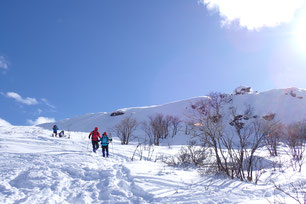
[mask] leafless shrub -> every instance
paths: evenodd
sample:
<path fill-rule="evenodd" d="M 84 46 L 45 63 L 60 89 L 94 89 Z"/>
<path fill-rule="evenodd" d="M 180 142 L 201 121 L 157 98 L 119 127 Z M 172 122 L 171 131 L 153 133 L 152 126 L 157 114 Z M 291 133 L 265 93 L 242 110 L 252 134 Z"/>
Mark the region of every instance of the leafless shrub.
<path fill-rule="evenodd" d="M 182 127 L 182 121 L 179 117 L 175 116 L 167 116 L 166 120 L 169 120 L 170 123 L 169 126 L 171 132 L 171 136 L 173 137 L 177 135 L 178 131 L 179 133 Z"/>
<path fill-rule="evenodd" d="M 147 153 L 146 159 L 147 161 L 151 161 L 154 153 L 155 148 L 154 150 L 154 145 L 146 145 L 145 144 L 144 149 Z"/>
<path fill-rule="evenodd" d="M 144 131 L 146 138 L 145 136 L 145 141 L 149 140 L 148 141 L 150 145 L 154 145 L 153 144 L 155 140 L 154 139 L 154 130 L 152 126 L 151 124 L 150 126 L 150 123 L 146 121 L 145 121 L 143 122 L 142 123 L 142 130 Z M 158 141 L 159 143 L 159 140 Z"/>
<path fill-rule="evenodd" d="M 139 159 L 139 160 L 143 160 L 143 159 L 147 161 L 152 161 L 154 150 L 154 145 L 152 145 L 144 143 L 139 142 L 135 148 L 135 149 L 131 158 L 132 162 L 136 157 L 137 155 Z"/>
<path fill-rule="evenodd" d="M 304 153 L 306 149 L 306 122 L 299 122 L 287 126 L 287 130 L 286 134 L 285 139 L 290 150 L 290 154 L 292 157 L 292 161 L 294 170 L 298 170 L 300 173 L 305 160 Z"/>
<path fill-rule="evenodd" d="M 189 121 L 185 121 L 184 124 L 184 128 L 185 126 L 184 130 L 184 134 L 187 135 L 191 135 L 194 127 L 194 124 L 193 123 Z"/>
<path fill-rule="evenodd" d="M 168 129 L 168 121 L 165 121 L 164 116 L 163 114 L 157 114 L 154 116 L 149 116 L 149 121 L 143 123 L 143 129 L 146 134 L 150 139 L 150 143 L 155 145 L 159 145 L 160 139 L 166 138 L 168 135 L 169 134 Z"/>
<path fill-rule="evenodd" d="M 289 197 L 295 201 L 300 204 L 305 204 L 306 198 L 306 192 L 304 186 L 305 186 L 305 182 L 301 181 L 296 182 L 292 182 L 288 185 L 286 186 L 282 186 L 279 184 L 277 184 L 273 181 L 271 181 L 275 189 L 274 194 L 274 203 L 286 203 L 286 200 L 284 196 L 285 195 Z M 276 191 L 278 191 L 282 193 L 283 194 L 276 194 Z"/>
<path fill-rule="evenodd" d="M 163 158 L 162 162 L 166 163 L 167 165 L 175 167 L 180 165 L 179 164 L 176 157 L 174 156 L 170 156 L 168 157 L 163 157 L 162 160 Z"/>
<path fill-rule="evenodd" d="M 203 167 L 207 158 L 208 154 L 206 152 L 207 148 L 199 146 L 198 147 L 195 141 L 190 141 L 187 147 L 182 147 L 180 151 L 177 156 L 172 156 L 164 158 L 163 162 L 171 166 L 176 166 L 185 167 L 192 166 L 199 167 Z"/>
<path fill-rule="evenodd" d="M 205 161 L 207 157 L 206 150 L 208 148 L 203 147 L 199 147 L 197 146 L 195 141 L 190 141 L 187 147 L 183 147 L 180 152 L 178 156 L 177 155 L 178 164 L 185 166 L 193 165 L 199 167 L 203 166 Z"/>
<path fill-rule="evenodd" d="M 231 97 L 227 95 L 216 93 L 211 93 L 208 99 L 205 99 L 196 103 L 191 105 L 191 118 L 194 125 L 193 131 L 193 136 L 199 139 L 203 146 L 211 147 L 216 162 L 210 166 L 216 168 L 217 172 L 223 172 L 229 177 L 247 181 L 253 181 L 255 161 L 254 157 L 257 150 L 263 146 L 263 142 L 267 134 L 269 134 L 271 130 L 271 123 L 274 121 L 266 121 L 254 115 L 251 107 L 247 106 L 243 113 L 238 113 L 235 107 L 230 107 L 230 113 L 225 108 L 231 103 Z M 258 180 L 259 175 L 257 171 L 255 178 L 256 183 Z"/>
<path fill-rule="evenodd" d="M 270 132 L 265 138 L 265 145 L 269 152 L 271 156 L 278 156 L 278 149 L 281 138 L 285 137 L 284 136 L 284 128 L 283 124 L 276 122 L 275 123 L 271 123 L 271 128 Z"/>
<path fill-rule="evenodd" d="M 130 141 L 131 141 L 136 138 L 135 137 L 134 133 L 138 126 L 138 121 L 137 123 L 136 119 L 132 118 L 132 116 L 128 116 L 122 120 L 114 127 L 114 131 L 117 136 L 120 140 L 122 145 L 128 145 Z"/>
<path fill-rule="evenodd" d="M 166 159 L 167 161 L 167 156 L 166 156 L 163 154 L 159 154 L 155 156 L 155 158 L 154 162 L 160 161 L 165 163 Z"/>
<path fill-rule="evenodd" d="M 138 148 L 141 147 L 141 143 L 138 143 L 135 149 L 131 158 L 131 161 L 134 161 L 134 157 L 136 156 L 137 150 L 140 154 L 139 155 L 141 161 L 143 152 L 141 149 L 142 148 Z"/>
<path fill-rule="evenodd" d="M 272 164 L 272 169 L 275 173 L 277 171 L 281 173 L 284 173 L 286 168 L 286 163 L 287 163 L 282 157 L 278 157 L 278 160 L 274 161 Z"/>
<path fill-rule="evenodd" d="M 227 159 L 223 147 L 225 140 L 225 127 L 224 118 L 225 114 L 223 110 L 223 105 L 229 103 L 231 99 L 219 93 L 209 93 L 209 98 L 201 100 L 196 103 L 191 105 L 191 111 L 190 116 L 191 120 L 190 123 L 194 124 L 192 131 L 194 137 L 198 138 L 201 142 L 203 147 L 211 147 L 213 150 L 213 155 L 215 159 L 217 171 L 221 171 L 226 173 L 229 177 L 231 174 L 228 165 Z"/>
<path fill-rule="evenodd" d="M 164 115 L 160 113 L 153 116 L 149 116 L 148 121 L 143 122 L 142 127 L 147 137 L 149 138 L 150 144 L 159 145 L 160 141 L 160 139 L 166 139 L 170 134 L 173 138 L 180 130 L 181 126 L 181 121 L 178 117 L 170 116 L 164 116 Z"/>
<path fill-rule="evenodd" d="M 263 146 L 263 142 L 266 136 L 270 131 L 271 124 L 265 120 L 254 117 L 253 111 L 251 107 L 247 106 L 243 114 L 237 114 L 236 108 L 231 107 L 231 112 L 232 118 L 229 124 L 233 127 L 233 134 L 238 140 L 237 142 L 230 139 L 226 139 L 225 146 L 228 150 L 229 160 L 233 165 L 233 176 L 234 176 L 242 180 L 253 181 L 253 177 L 254 173 L 255 173 L 255 183 L 257 183 L 256 174 L 258 178 L 258 172 L 254 172 L 255 167 L 259 164 L 258 157 L 255 157 L 255 152 Z"/>
<path fill-rule="evenodd" d="M 254 179 L 254 183 L 257 184 L 260 178 L 265 172 L 264 167 L 262 161 L 262 159 L 257 159 L 256 161 L 255 159 L 254 165 L 257 170 L 258 171 L 255 171 Z"/>

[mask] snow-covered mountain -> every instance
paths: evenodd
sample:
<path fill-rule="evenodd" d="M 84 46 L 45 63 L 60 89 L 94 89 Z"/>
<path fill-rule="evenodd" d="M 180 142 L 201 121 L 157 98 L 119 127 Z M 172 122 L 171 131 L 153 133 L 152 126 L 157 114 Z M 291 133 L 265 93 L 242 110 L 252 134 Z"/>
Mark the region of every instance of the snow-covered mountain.
<path fill-rule="evenodd" d="M 222 174 L 204 173 L 193 167 L 185 168 L 178 166 L 173 167 L 164 163 L 163 159 L 177 156 L 186 145 L 156 146 L 138 148 L 137 142 L 132 142 L 128 145 L 122 145 L 116 137 L 110 145 L 110 158 L 102 158 L 101 147 L 97 153 L 92 153 L 91 145 L 87 132 L 66 132 L 66 138 L 50 137 L 50 128 L 52 124 L 43 124 L 48 130 L 39 127 L 27 126 L 13 126 L 0 118 L 0 203 L 144 203 L 164 204 L 173 203 L 296 203 L 302 203 L 305 196 L 306 173 L 304 167 L 299 173 L 291 161 L 290 151 L 286 145 L 279 145 L 279 157 L 272 157 L 265 147 L 259 149 L 256 156 L 263 159 L 258 174 L 258 183 L 241 181 L 237 179 L 230 179 Z M 261 93 L 253 92 L 249 89 L 239 87 L 233 96 L 233 104 L 243 111 L 245 105 L 249 104 L 255 108 L 256 114 L 263 116 L 269 113 L 276 113 L 276 117 L 284 122 L 288 123 L 305 119 L 306 107 L 306 90 L 296 88 L 266 91 Z M 185 110 L 193 103 L 204 98 L 199 97 L 157 106 L 121 109 L 112 113 L 104 113 L 90 114 L 57 122 L 60 128 L 82 131 L 90 131 L 94 125 L 103 129 L 111 127 L 127 115 L 131 114 L 140 121 L 145 120 L 148 116 L 158 113 L 168 114 L 186 118 Z M 281 187 L 285 192 L 276 189 L 274 185 Z"/>
<path fill-rule="evenodd" d="M 276 89 L 262 92 L 254 92 L 248 87 L 238 87 L 232 95 L 233 98 L 231 106 L 235 106 L 239 110 L 244 110 L 247 104 L 254 108 L 255 115 L 262 116 L 275 113 L 275 119 L 283 122 L 284 123 L 289 123 L 306 119 L 306 90 L 297 88 Z M 80 131 L 87 132 L 92 130 L 96 126 L 103 130 L 107 130 L 113 127 L 126 116 L 131 115 L 140 122 L 148 119 L 148 116 L 153 116 L 158 113 L 161 113 L 167 115 L 177 116 L 184 120 L 188 120 L 187 114 L 187 110 L 190 106 L 192 104 L 206 97 L 205 96 L 179 101 L 161 105 L 149 106 L 145 107 L 127 108 L 120 109 L 111 113 L 104 112 L 88 114 L 72 118 L 59 121 L 55 123 L 45 123 L 38 126 L 48 129 L 52 128 L 53 124 L 57 124 L 60 129 L 75 131 Z"/>

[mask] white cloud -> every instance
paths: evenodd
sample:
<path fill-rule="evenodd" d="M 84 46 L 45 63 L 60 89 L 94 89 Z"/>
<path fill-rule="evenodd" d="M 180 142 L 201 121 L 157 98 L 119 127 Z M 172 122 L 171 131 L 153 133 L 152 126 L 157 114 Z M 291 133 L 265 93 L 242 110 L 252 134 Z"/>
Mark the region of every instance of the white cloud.
<path fill-rule="evenodd" d="M 2 56 L 0 56 L 0 69 L 2 69 L 7 70 L 9 66 L 8 65 L 8 61 Z"/>
<path fill-rule="evenodd" d="M 55 119 L 54 118 L 42 117 L 38 117 L 35 121 L 31 120 L 27 120 L 27 123 L 31 125 L 37 125 L 45 123 L 48 123 L 55 122 Z"/>
<path fill-rule="evenodd" d="M 56 108 L 54 105 L 50 104 L 48 100 L 44 98 L 42 98 L 41 101 L 48 106 L 53 109 L 57 109 Z"/>
<path fill-rule="evenodd" d="M 12 125 L 8 122 L 0 118 L 0 126 L 10 126 Z"/>
<path fill-rule="evenodd" d="M 12 92 L 7 92 L 6 96 L 10 98 L 12 98 L 16 100 L 18 102 L 28 105 L 34 105 L 38 104 L 38 101 L 34 98 L 26 97 L 28 98 L 22 98 L 18 93 Z"/>
<path fill-rule="evenodd" d="M 263 27 L 274 27 L 279 25 L 283 23 L 288 23 L 292 21 L 297 10 L 302 7 L 306 0 L 201 0 L 199 1 L 206 5 L 209 10 L 215 10 L 219 11 L 220 15 L 223 19 L 222 21 L 222 25 L 228 25 L 236 21 L 239 21 L 240 26 L 245 27 L 250 30 L 255 30 L 259 29 Z"/>

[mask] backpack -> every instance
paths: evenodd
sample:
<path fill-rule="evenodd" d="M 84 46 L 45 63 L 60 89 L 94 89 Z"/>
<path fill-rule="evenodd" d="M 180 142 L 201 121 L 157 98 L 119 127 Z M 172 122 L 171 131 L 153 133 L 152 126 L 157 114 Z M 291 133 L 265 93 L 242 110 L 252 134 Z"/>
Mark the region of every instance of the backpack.
<path fill-rule="evenodd" d="M 109 143 L 109 137 L 108 136 L 104 137 L 106 136 L 102 136 L 101 139 L 101 145 L 108 145 Z"/>
<path fill-rule="evenodd" d="M 97 141 L 99 141 L 99 132 L 97 131 L 93 131 L 92 130 L 91 135 L 92 140 Z"/>

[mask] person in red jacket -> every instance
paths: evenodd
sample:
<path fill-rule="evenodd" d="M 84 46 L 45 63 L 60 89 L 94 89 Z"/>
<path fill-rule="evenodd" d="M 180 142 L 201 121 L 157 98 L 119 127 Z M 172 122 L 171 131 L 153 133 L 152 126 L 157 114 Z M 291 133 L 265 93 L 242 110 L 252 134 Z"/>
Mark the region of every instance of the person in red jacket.
<path fill-rule="evenodd" d="M 89 135 L 89 140 L 91 136 L 92 140 L 93 152 L 97 153 L 96 152 L 96 151 L 99 147 L 99 141 L 101 137 L 100 133 L 98 131 L 98 127 L 95 127 L 94 131 L 92 131 Z"/>

